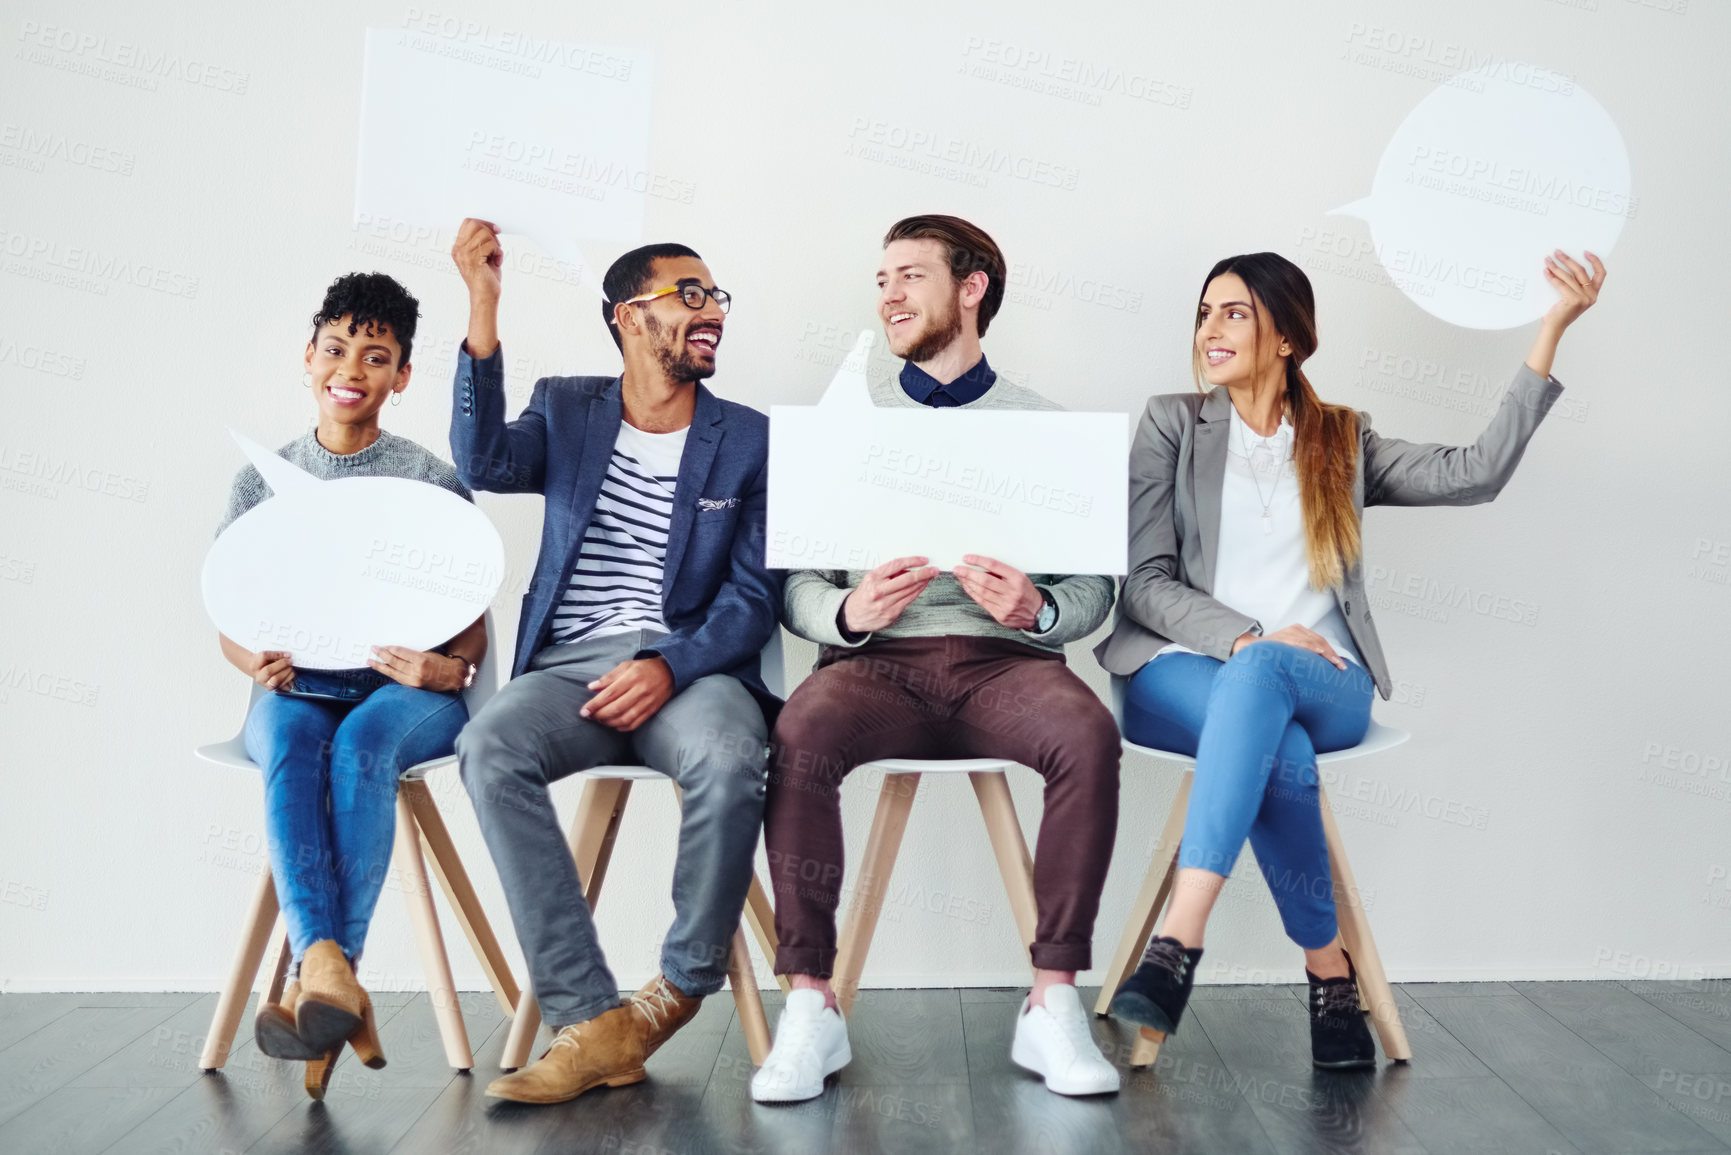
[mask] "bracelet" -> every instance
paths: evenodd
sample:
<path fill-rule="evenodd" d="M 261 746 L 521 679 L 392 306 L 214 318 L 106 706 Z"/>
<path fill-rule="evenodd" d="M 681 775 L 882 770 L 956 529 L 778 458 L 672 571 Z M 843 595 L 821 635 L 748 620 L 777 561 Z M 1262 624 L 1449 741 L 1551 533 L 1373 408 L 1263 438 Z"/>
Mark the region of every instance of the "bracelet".
<path fill-rule="evenodd" d="M 462 662 L 465 667 L 465 673 L 461 681 L 460 689 L 466 690 L 472 687 L 477 671 L 477 664 L 463 655 L 446 650 L 437 650 L 441 655 Z"/>

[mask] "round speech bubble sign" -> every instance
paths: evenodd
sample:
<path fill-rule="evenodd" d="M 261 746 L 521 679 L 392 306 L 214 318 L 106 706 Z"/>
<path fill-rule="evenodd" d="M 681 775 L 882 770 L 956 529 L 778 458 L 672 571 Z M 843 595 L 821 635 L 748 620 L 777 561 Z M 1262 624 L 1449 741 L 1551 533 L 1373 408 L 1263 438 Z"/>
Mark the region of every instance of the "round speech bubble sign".
<path fill-rule="evenodd" d="M 504 543 L 486 515 L 456 494 L 427 483 L 387 476 L 319 480 L 254 442 L 235 436 L 274 493 L 237 519 L 216 539 L 205 560 L 201 579 L 205 610 L 220 631 L 249 650 L 287 650 L 295 666 L 308 669 L 364 668 L 372 645 L 399 645 L 425 651 L 448 640 L 483 614 L 503 581 Z"/>
<path fill-rule="evenodd" d="M 1557 299 L 1542 273 L 1544 256 L 1559 247 L 1584 262 L 1584 249 L 1607 257 L 1633 211 L 1628 153 L 1620 133 L 1604 108 L 1571 78 L 1524 63 L 1502 62 L 1456 76 L 1421 101 L 1398 128 L 1381 157 L 1370 195 L 1331 213 L 1360 218 L 1369 224 L 1377 256 L 1391 279 L 1417 306 L 1448 323 L 1475 329 L 1511 329 L 1541 317 Z"/>

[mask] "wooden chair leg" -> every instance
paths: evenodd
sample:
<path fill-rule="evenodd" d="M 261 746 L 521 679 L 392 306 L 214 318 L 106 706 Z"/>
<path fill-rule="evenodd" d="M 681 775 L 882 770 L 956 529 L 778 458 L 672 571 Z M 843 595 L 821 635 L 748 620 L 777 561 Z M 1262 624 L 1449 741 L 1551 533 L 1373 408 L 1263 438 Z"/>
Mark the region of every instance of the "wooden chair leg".
<path fill-rule="evenodd" d="M 399 791 L 407 796 L 417 821 L 427 861 L 488 980 L 505 1014 L 513 1014 L 520 995 L 518 987 L 432 795 L 425 781 L 414 780 L 401 783 Z"/>
<path fill-rule="evenodd" d="M 432 896 L 430 884 L 421 852 L 420 832 L 408 795 L 399 790 L 397 802 L 396 858 L 410 920 L 426 976 L 429 993 L 448 1061 L 453 1068 L 466 1071 L 473 1067 L 474 1062 Z"/>
<path fill-rule="evenodd" d="M 860 872 L 839 941 L 832 982 L 843 1016 L 850 1014 L 863 968 L 920 779 L 920 774 L 889 774 L 884 777 Z"/>
<path fill-rule="evenodd" d="M 292 951 L 285 917 L 279 913 L 272 934 L 271 944 L 265 956 L 267 964 L 274 959 L 263 997 L 266 1002 L 279 1003 L 286 986 L 288 969 L 292 961 Z"/>
<path fill-rule="evenodd" d="M 1037 906 L 1032 877 L 1032 861 L 1016 813 L 1005 772 L 970 772 L 970 777 L 1024 948 L 1030 948 L 1035 938 L 1037 921 Z"/>
<path fill-rule="evenodd" d="M 586 898 L 592 910 L 597 902 L 632 785 L 629 779 L 590 779 L 585 780 L 568 842 Z M 527 1064 L 542 1018 L 532 988 L 532 981 L 525 980 L 500 1061 L 501 1068 L 509 1072 Z"/>
<path fill-rule="evenodd" d="M 526 980 L 521 992 L 516 1012 L 512 1018 L 510 1027 L 500 1061 L 501 1069 L 508 1072 L 516 1070 L 527 1064 L 541 1021 L 541 1016 L 530 982 Z"/>
<path fill-rule="evenodd" d="M 239 944 L 207 1033 L 204 1047 L 199 1062 L 202 1069 L 212 1071 L 224 1066 L 231 1050 L 246 1003 L 257 978 L 278 913 L 278 901 L 271 872 L 268 868 L 261 871 L 242 929 Z"/>
<path fill-rule="evenodd" d="M 1163 831 L 1155 847 L 1148 871 L 1132 907 L 1129 921 L 1103 978 L 1101 990 L 1094 1009 L 1097 1015 L 1106 1016 L 1112 998 L 1145 948 L 1170 894 L 1176 867 L 1176 857 L 1187 815 L 1188 801 L 1194 773 L 1186 769 L 1182 776 Z"/>
<path fill-rule="evenodd" d="M 632 786 L 630 779 L 587 779 L 573 823 L 570 846 L 584 890 L 584 895 L 593 911 L 598 899 Z"/>
<path fill-rule="evenodd" d="M 775 930 L 773 907 L 766 891 L 754 869 L 748 892 L 744 913 L 744 917 L 769 962 L 773 966 L 780 940 Z M 791 982 L 788 976 L 779 974 L 774 977 L 785 995 L 792 990 Z"/>
<path fill-rule="evenodd" d="M 1321 814 L 1335 888 L 1336 907 L 1341 937 L 1358 973 L 1360 994 L 1379 1036 L 1385 1054 L 1390 1060 L 1409 1061 L 1411 1051 L 1394 997 L 1373 938 L 1360 895 L 1343 847 L 1334 815 L 1326 796 L 1319 787 Z"/>
<path fill-rule="evenodd" d="M 1134 1068 L 1151 1066 L 1156 1062 L 1159 1051 L 1165 1037 L 1164 1033 L 1145 1027 L 1140 1029 L 1133 1045 L 1129 1065 Z"/>
<path fill-rule="evenodd" d="M 729 962 L 729 980 L 742 1028 L 745 1034 L 752 1064 L 760 1066 L 766 1061 L 771 1045 L 770 1031 L 750 956 L 745 930 L 742 926 L 734 935 Z"/>

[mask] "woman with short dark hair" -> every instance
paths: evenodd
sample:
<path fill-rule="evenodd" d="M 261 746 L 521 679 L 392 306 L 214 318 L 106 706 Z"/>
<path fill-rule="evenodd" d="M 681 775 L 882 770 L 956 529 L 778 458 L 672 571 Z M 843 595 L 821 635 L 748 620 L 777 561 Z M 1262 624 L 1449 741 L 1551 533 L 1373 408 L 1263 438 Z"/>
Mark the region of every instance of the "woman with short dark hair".
<path fill-rule="evenodd" d="M 433 653 L 388 645 L 374 647 L 367 667 L 345 670 L 295 669 L 287 651 L 250 651 L 219 634 L 224 656 L 265 690 L 249 711 L 244 732 L 246 752 L 263 770 L 270 863 L 292 950 L 291 979 L 280 1004 L 267 1002 L 258 1012 L 255 1029 L 259 1050 L 272 1057 L 307 1060 L 306 1090 L 320 1099 L 345 1041 L 370 1068 L 385 1066 L 370 1001 L 353 972 L 389 865 L 394 835 L 397 782 L 403 769 L 450 754 L 468 715 L 461 692 L 470 682 L 488 644 L 483 617 Z M 414 442 L 381 430 L 378 412 L 407 388 L 418 303 L 399 283 L 381 272 L 338 277 L 327 292 L 305 352 L 304 386 L 312 390 L 318 413 L 316 427 L 278 450 L 279 455 L 319 479 L 390 475 L 430 483 L 471 499 L 452 467 Z M 219 532 L 271 493 L 257 469 L 249 464 L 237 474 Z"/>

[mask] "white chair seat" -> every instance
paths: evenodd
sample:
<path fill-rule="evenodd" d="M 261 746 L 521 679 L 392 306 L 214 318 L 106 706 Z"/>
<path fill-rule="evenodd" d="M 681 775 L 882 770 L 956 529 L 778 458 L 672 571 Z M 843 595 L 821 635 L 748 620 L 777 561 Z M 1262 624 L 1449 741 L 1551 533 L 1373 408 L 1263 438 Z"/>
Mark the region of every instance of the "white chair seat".
<path fill-rule="evenodd" d="M 243 737 L 239 735 L 229 740 L 197 747 L 194 752 L 196 757 L 207 762 L 234 769 L 256 770 L 257 768 L 245 750 Z"/>
<path fill-rule="evenodd" d="M 1003 772 L 1017 764 L 1007 760 L 987 758 L 941 760 L 911 759 L 895 759 L 891 758 L 862 764 L 859 768 L 873 767 L 887 774 L 952 774 L 989 772 Z"/>
<path fill-rule="evenodd" d="M 627 780 L 634 781 L 662 779 L 668 777 L 660 772 L 646 766 L 636 765 L 602 765 L 579 772 L 581 776 L 605 780 Z"/>
<path fill-rule="evenodd" d="M 1384 725 L 1373 719 L 1363 740 L 1354 747 L 1318 754 L 1316 760 L 1320 766 L 1383 752 L 1408 741 L 1411 736 L 1408 731 Z M 1158 759 L 1193 767 L 1195 763 L 1195 756 L 1139 745 L 1125 738 L 1122 743 L 1125 749 Z"/>
<path fill-rule="evenodd" d="M 196 757 L 207 762 L 237 770 L 255 770 L 259 769 L 246 752 L 243 736 L 238 735 L 230 740 L 197 747 L 194 752 Z M 399 781 L 419 781 L 424 779 L 431 771 L 456 762 L 455 754 L 419 763 L 404 770 L 399 777 Z"/>

